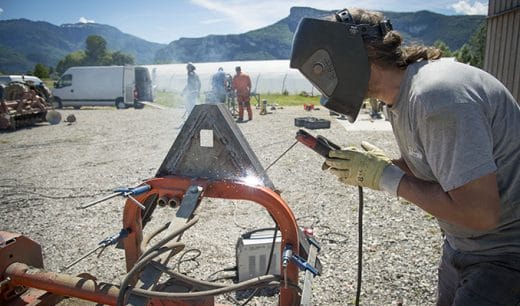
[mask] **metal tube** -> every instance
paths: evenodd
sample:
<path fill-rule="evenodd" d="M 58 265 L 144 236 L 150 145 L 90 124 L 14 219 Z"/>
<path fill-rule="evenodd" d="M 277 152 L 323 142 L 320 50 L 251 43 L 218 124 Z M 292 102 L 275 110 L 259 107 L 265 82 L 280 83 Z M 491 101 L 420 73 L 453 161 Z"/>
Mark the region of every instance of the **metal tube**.
<path fill-rule="evenodd" d="M 22 263 L 13 263 L 7 267 L 4 273 L 4 277 L 10 277 L 12 285 L 19 285 L 44 290 L 60 296 L 76 297 L 80 299 L 92 301 L 101 304 L 112 305 L 116 305 L 119 288 L 112 284 L 104 283 L 97 283 L 91 279 L 52 272 L 28 266 Z"/>
<path fill-rule="evenodd" d="M 162 207 L 166 206 L 168 204 L 169 198 L 165 196 L 162 196 L 157 199 L 157 205 L 161 206 Z"/>

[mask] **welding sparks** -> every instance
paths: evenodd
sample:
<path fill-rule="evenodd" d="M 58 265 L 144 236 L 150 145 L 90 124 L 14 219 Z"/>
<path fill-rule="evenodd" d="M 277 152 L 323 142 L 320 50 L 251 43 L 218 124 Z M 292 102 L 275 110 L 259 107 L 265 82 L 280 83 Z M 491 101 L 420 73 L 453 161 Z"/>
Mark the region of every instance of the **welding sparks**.
<path fill-rule="evenodd" d="M 247 175 L 246 177 L 242 178 L 241 177 L 241 181 L 245 183 L 246 185 L 253 186 L 264 185 L 262 180 L 258 177 L 255 175 Z"/>

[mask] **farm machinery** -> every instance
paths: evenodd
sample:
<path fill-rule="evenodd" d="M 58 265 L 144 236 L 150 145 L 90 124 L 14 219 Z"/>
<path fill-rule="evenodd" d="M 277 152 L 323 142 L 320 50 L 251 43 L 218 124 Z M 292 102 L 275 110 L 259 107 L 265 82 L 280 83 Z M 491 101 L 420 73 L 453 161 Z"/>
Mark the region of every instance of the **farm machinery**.
<path fill-rule="evenodd" d="M 317 257 L 320 247 L 312 233 L 299 227 L 293 212 L 277 191 L 225 106 L 220 104 L 196 105 L 154 177 L 135 187 L 117 189 L 111 195 L 84 205 L 78 208 L 86 209 L 112 197 L 121 196 L 125 198 L 121 231 L 101 242 L 99 248 L 117 244 L 124 249 L 126 273 L 119 284 L 100 282 L 94 276 L 87 273 L 76 275 L 45 270 L 43 262 L 42 247 L 30 238 L 14 233 L 0 232 L 0 305 L 53 305 L 67 297 L 109 305 L 216 305 L 216 296 L 241 290 L 255 290 L 263 288 L 275 288 L 279 305 L 311 305 L 313 278 L 320 274 L 321 266 Z M 266 235 L 268 243 L 259 244 L 249 241 L 243 244 L 241 258 L 245 256 L 245 264 L 236 263 L 243 275 L 231 284 L 197 279 L 170 269 L 167 263 L 185 247 L 182 237 L 199 219 L 195 211 L 202 208 L 201 202 L 204 198 L 240 200 L 263 207 L 275 223 L 275 227 Z M 157 208 L 167 205 L 175 207 L 176 211 L 170 221 L 156 229 L 146 227 Z"/>
<path fill-rule="evenodd" d="M 61 117 L 59 113 L 55 111 L 49 102 L 50 92 L 43 84 L 37 85 L 26 82 L 14 81 L 9 83 L 5 86 L 0 84 L 0 129 L 15 130 L 20 127 L 31 126 L 37 123 L 44 122 L 48 122 L 55 125 L 61 121 Z"/>

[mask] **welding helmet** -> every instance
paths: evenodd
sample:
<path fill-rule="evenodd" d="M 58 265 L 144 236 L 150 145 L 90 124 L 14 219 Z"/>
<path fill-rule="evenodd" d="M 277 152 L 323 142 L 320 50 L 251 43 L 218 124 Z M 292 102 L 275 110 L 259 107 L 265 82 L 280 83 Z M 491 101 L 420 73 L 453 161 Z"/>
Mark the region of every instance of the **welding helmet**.
<path fill-rule="evenodd" d="M 363 39 L 369 37 L 383 37 L 392 29 L 389 21 L 385 20 L 376 25 L 366 24 L 356 24 L 348 10 L 344 9 L 335 14 L 336 21 L 308 18 L 303 18 L 300 22 L 294 35 L 290 63 L 290 67 L 298 69 L 322 94 L 320 103 L 332 111 L 345 115 L 350 122 L 354 122 L 357 117 L 366 94 L 370 75 L 370 66 Z"/>
<path fill-rule="evenodd" d="M 194 65 L 190 62 L 188 62 L 186 67 L 189 72 L 194 71 L 196 69 Z"/>

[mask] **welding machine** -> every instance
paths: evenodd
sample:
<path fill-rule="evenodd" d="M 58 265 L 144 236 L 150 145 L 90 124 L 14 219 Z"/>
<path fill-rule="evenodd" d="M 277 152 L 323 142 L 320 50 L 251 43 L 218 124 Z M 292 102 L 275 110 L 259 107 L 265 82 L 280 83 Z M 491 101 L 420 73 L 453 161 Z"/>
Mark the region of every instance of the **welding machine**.
<path fill-rule="evenodd" d="M 281 233 L 277 231 L 276 239 L 273 239 L 275 231 L 274 228 L 266 228 L 262 229 L 258 229 L 244 234 L 238 239 L 236 246 L 236 253 L 238 281 L 241 282 L 259 276 L 267 274 L 280 274 L 280 263 L 279 263 L 281 243 Z M 272 247 L 273 251 L 270 268 L 268 272 L 267 269 L 268 262 L 271 252 Z"/>

